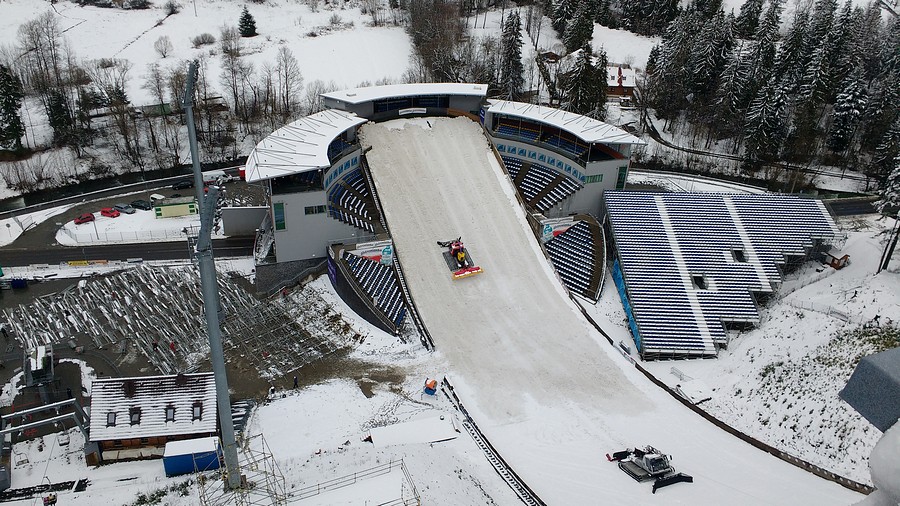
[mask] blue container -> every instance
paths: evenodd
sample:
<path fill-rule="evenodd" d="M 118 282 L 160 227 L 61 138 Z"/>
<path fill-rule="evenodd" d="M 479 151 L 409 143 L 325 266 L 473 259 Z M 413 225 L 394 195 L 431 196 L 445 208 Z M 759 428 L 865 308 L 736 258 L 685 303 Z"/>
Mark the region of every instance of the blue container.
<path fill-rule="evenodd" d="M 197 471 L 208 471 L 220 468 L 220 448 L 216 437 L 203 438 L 170 442 L 166 444 L 163 460 L 164 469 L 167 477 L 193 473 Z"/>

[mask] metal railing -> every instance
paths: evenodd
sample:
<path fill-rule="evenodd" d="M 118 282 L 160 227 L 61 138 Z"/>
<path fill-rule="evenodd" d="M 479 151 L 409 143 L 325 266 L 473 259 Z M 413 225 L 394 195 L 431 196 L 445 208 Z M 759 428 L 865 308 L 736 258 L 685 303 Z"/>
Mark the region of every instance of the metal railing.
<path fill-rule="evenodd" d="M 153 242 L 163 240 L 177 241 L 185 239 L 185 233 L 181 230 L 173 230 L 169 229 L 155 230 L 142 230 L 107 232 L 96 231 L 80 233 L 63 228 L 59 231 L 79 244 L 95 244 L 99 242 L 108 242 L 112 243 L 129 242 Z"/>
<path fill-rule="evenodd" d="M 389 474 L 395 469 L 400 469 L 407 486 L 412 497 L 402 497 L 405 488 L 401 488 L 401 497 L 382 504 L 401 506 L 421 505 L 421 500 L 403 460 L 398 461 L 392 461 L 344 476 L 307 486 L 289 494 L 289 502 L 294 503 L 327 492 L 353 485 L 363 480 Z"/>

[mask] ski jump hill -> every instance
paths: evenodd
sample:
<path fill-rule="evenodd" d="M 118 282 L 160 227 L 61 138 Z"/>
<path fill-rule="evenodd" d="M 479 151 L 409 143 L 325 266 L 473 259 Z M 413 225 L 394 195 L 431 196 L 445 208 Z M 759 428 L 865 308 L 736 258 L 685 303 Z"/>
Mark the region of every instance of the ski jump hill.
<path fill-rule="evenodd" d="M 465 117 L 367 124 L 360 131 L 372 175 L 413 300 L 434 341 L 450 364 L 449 374 L 483 432 L 512 467 L 547 504 L 597 504 L 608 501 L 636 504 L 851 504 L 861 496 L 764 453 L 709 424 L 653 385 L 629 365 L 585 320 L 560 285 L 539 248 L 509 182 L 478 125 Z M 635 446 L 645 440 L 676 456 L 675 465 L 696 477 L 693 485 L 670 487 L 653 496 L 602 457 L 609 450 Z M 452 281 L 434 242 L 461 234 L 486 273 L 465 281 Z"/>
<path fill-rule="evenodd" d="M 323 94 L 328 109 L 284 126 L 263 140 L 247 158 L 247 181 L 267 183 L 270 210 L 257 235 L 257 281 L 270 269 L 273 278 L 290 279 L 280 268 L 328 253 L 329 277 L 340 282 L 347 252 L 339 241 L 352 236 L 359 247 L 356 268 L 365 260 L 366 276 L 390 280 L 390 269 L 399 259 L 409 296 L 467 410 L 498 453 L 544 503 L 555 505 L 635 504 L 754 505 L 847 505 L 861 500 L 863 496 L 765 453 L 708 422 L 652 383 L 588 322 L 550 265 L 526 217 L 513 182 L 500 163 L 499 153 L 512 154 L 554 168 L 579 190 L 561 198 L 599 206 L 599 175 L 581 173 L 573 156 L 568 164 L 551 151 L 534 146 L 541 132 L 529 130 L 526 120 L 540 122 L 588 141 L 587 147 L 567 145 L 589 161 L 610 169 L 605 180 L 624 183 L 629 147 L 611 153 L 602 144 L 624 145 L 640 141 L 602 122 L 545 107 L 508 103 L 503 109 L 519 141 L 507 139 L 494 151 L 475 114 L 484 100 L 486 86 L 463 84 L 419 84 L 366 88 Z M 679 484 L 652 494 L 648 484 L 638 484 L 606 459 L 606 453 L 650 444 L 671 455 L 678 470 L 694 476 L 694 484 Z M 436 242 L 461 237 L 484 273 L 454 282 Z M 407 308 L 396 282 L 378 301 L 384 313 L 401 322 Z M 350 307 L 369 309 L 361 298 Z M 534 168 L 519 167 L 519 179 Z M 530 195 L 536 204 L 546 192 Z"/>

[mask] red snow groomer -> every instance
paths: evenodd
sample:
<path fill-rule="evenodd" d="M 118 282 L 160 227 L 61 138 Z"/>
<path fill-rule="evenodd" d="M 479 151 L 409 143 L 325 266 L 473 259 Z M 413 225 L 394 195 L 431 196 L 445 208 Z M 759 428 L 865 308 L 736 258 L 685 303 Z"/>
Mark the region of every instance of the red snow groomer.
<path fill-rule="evenodd" d="M 437 245 L 448 249 L 442 254 L 452 274 L 452 279 L 456 280 L 482 273 L 483 269 L 473 263 L 471 257 L 462 242 L 460 237 L 455 240 L 447 241 L 438 241 Z"/>

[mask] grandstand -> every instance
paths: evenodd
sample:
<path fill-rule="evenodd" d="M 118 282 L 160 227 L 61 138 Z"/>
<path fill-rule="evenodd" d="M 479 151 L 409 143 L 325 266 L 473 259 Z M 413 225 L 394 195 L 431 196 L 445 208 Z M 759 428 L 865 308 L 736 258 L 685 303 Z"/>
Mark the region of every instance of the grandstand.
<path fill-rule="evenodd" d="M 510 101 L 491 101 L 482 111 L 484 129 L 502 159 L 520 194 L 531 209 L 550 217 L 560 217 L 578 213 L 601 216 L 603 212 L 602 198 L 605 190 L 624 188 L 632 147 L 644 143 L 635 137 L 609 124 L 579 115 L 552 108 Z"/>
<path fill-rule="evenodd" d="M 612 273 L 624 305 L 635 343 L 644 359 L 715 355 L 719 347 L 728 346 L 727 324 L 736 323 L 759 323 L 756 294 L 771 293 L 782 281 L 781 267 L 792 257 L 804 257 L 823 248 L 837 233 L 835 223 L 820 201 L 789 196 L 702 194 L 681 193 L 669 194 L 612 191 L 606 194 L 607 218 L 616 255 Z"/>
<path fill-rule="evenodd" d="M 406 313 L 406 309 L 401 290 L 393 270 L 393 263 L 386 265 L 375 260 L 344 252 L 343 259 L 349 266 L 354 278 L 358 284 L 383 314 L 390 321 L 397 327 L 401 325 Z"/>
<path fill-rule="evenodd" d="M 550 236 L 545 243 L 545 248 L 558 275 L 566 287 L 572 292 L 594 301 L 599 298 L 604 276 L 605 254 L 603 232 L 601 227 L 593 217 L 586 215 L 579 215 L 559 229 L 553 230 L 552 225 Z"/>

